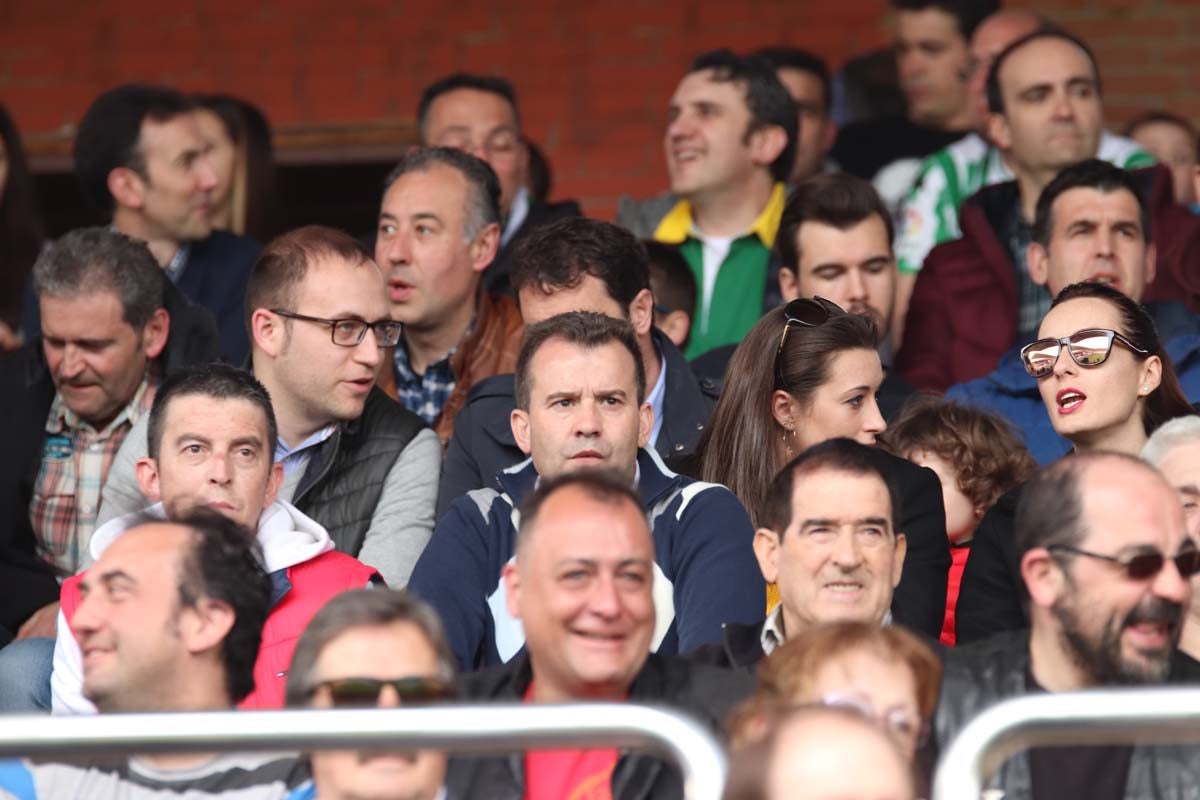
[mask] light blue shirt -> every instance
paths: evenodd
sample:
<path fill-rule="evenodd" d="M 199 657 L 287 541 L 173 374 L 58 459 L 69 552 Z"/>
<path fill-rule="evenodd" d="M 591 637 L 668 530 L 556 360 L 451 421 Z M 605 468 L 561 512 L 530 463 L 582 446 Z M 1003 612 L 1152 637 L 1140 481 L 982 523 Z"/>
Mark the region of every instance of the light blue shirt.
<path fill-rule="evenodd" d="M 649 442 L 649 447 L 655 447 L 662 427 L 664 415 L 663 408 L 665 396 L 665 381 L 667 369 L 666 361 L 661 352 L 658 352 L 661 366 L 658 378 L 654 386 L 648 395 L 646 400 L 652 408 L 654 419 Z"/>
<path fill-rule="evenodd" d="M 332 436 L 336 426 L 331 424 L 316 432 L 293 448 L 289 447 L 282 437 L 278 437 L 274 458 L 275 462 L 283 465 L 285 477 L 306 466 L 311 455 L 310 449 L 322 443 Z"/>

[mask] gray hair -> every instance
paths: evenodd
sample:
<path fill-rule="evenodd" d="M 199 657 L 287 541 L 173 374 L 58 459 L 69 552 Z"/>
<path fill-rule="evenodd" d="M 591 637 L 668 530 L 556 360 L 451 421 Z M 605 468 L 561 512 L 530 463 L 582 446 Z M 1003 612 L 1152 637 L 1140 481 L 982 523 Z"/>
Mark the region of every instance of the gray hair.
<path fill-rule="evenodd" d="M 455 680 L 457 672 L 455 658 L 447 642 L 440 619 L 432 607 L 406 592 L 373 588 L 348 591 L 334 596 L 309 622 L 295 648 L 286 683 L 286 706 L 301 706 L 307 703 L 312 688 L 313 672 L 321 653 L 331 641 L 352 628 L 385 626 L 403 623 L 411 624 L 419 630 L 435 653 L 438 665 L 438 677 L 449 684 Z"/>
<path fill-rule="evenodd" d="M 38 297 L 73 298 L 93 296 L 103 292 L 114 293 L 121 302 L 124 321 L 139 332 L 148 323 L 157 310 L 164 307 L 164 276 L 163 271 L 144 243 L 105 227 L 88 227 L 74 230 L 64 235 L 44 250 L 33 265 L 33 286 Z"/>
<path fill-rule="evenodd" d="M 471 190 L 464 218 L 464 240 L 470 243 L 487 225 L 500 223 L 500 188 L 498 179 L 493 169 L 484 161 L 462 150 L 446 147 L 417 147 L 407 152 L 385 180 L 384 193 L 403 175 L 413 172 L 428 172 L 438 164 L 457 170 L 465 179 Z"/>
<path fill-rule="evenodd" d="M 1188 415 L 1171 420 L 1163 424 L 1151 435 L 1141 451 L 1141 457 L 1157 467 L 1172 449 L 1182 445 L 1200 441 L 1200 416 Z"/>

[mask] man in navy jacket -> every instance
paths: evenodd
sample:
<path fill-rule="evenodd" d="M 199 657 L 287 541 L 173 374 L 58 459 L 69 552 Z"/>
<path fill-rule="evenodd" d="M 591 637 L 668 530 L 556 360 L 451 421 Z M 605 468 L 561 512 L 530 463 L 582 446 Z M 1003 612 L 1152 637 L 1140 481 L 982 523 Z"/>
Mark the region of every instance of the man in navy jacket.
<path fill-rule="evenodd" d="M 655 548 L 654 591 L 656 623 L 651 645 L 656 652 L 671 654 L 721 640 L 721 623 L 761 621 L 765 608 L 765 585 L 753 554 L 753 533 L 746 510 L 727 488 L 693 481 L 670 472 L 647 443 L 653 423 L 637 341 L 628 322 L 592 312 L 568 312 L 529 327 L 517 364 L 516 385 L 517 409 L 512 412 L 511 425 L 516 442 L 531 458 L 498 474 L 498 487 L 475 490 L 455 501 L 439 523 L 410 580 L 409 588 L 433 605 L 442 618 L 451 645 L 463 671 L 509 661 L 524 648 L 524 631 L 507 606 L 501 571 L 514 556 L 520 504 L 542 479 L 579 470 L 607 470 L 636 486 L 649 519 Z"/>

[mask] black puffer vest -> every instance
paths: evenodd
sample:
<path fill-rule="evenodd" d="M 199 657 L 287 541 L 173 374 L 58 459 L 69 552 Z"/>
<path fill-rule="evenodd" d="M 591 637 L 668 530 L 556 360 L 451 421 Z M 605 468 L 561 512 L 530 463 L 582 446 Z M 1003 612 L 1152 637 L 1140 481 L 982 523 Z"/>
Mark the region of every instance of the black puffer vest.
<path fill-rule="evenodd" d="M 397 404 L 377 388 L 372 390 L 358 419 L 338 426 L 333 435 L 315 449 L 296 491 L 293 504 L 327 530 L 338 551 L 354 556 L 358 555 L 378 503 L 387 476 L 400 454 L 418 432 L 427 426 L 419 417 Z"/>

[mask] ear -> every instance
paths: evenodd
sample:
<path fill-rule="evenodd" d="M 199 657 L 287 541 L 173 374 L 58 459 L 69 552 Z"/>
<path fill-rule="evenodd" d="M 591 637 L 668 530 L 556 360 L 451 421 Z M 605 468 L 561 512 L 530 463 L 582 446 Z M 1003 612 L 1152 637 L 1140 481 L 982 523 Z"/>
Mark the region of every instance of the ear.
<path fill-rule="evenodd" d="M 137 460 L 135 467 L 135 473 L 138 485 L 143 495 L 153 503 L 161 502 L 162 498 L 159 477 L 156 462 L 147 456 Z"/>
<path fill-rule="evenodd" d="M 752 134 L 748 145 L 753 163 L 760 166 L 769 167 L 785 149 L 788 143 L 787 136 L 782 126 L 774 125 L 766 125 L 757 130 Z"/>
<path fill-rule="evenodd" d="M 772 395 L 771 402 L 772 414 L 778 424 L 787 431 L 795 431 L 798 423 L 797 415 L 798 409 L 795 399 L 787 392 L 783 390 L 775 390 Z"/>
<path fill-rule="evenodd" d="M 509 613 L 514 619 L 521 619 L 519 596 L 521 587 L 519 569 L 515 558 L 508 561 L 502 568 L 502 579 L 505 589 L 506 606 Z"/>
<path fill-rule="evenodd" d="M 197 601 L 195 605 L 183 609 L 180 613 L 180 634 L 185 646 L 190 653 L 197 654 L 209 651 L 220 651 L 227 636 L 235 622 L 236 616 L 231 606 L 225 602 L 205 597 Z"/>
<path fill-rule="evenodd" d="M 252 343 L 272 358 L 277 357 L 282 351 L 286 336 L 285 321 L 265 308 L 257 308 L 252 314 L 250 323 Z"/>
<path fill-rule="evenodd" d="M 654 299 L 650 289 L 646 288 L 638 292 L 629 305 L 628 312 L 630 322 L 639 338 L 647 336 L 653 324 L 654 310 Z"/>
<path fill-rule="evenodd" d="M 1005 151 L 1010 150 L 1012 145 L 1012 139 L 1011 132 L 1007 124 L 1007 120 L 1003 114 L 993 113 L 989 113 L 986 123 L 986 126 L 989 138 L 995 143 L 1000 150 Z"/>
<path fill-rule="evenodd" d="M 494 260 L 498 249 L 501 236 L 501 230 L 499 224 L 493 223 L 486 226 L 475 238 L 469 247 L 472 269 L 476 272 L 483 272 Z"/>
<path fill-rule="evenodd" d="M 1062 568 L 1045 547 L 1036 547 L 1027 552 L 1020 561 L 1021 576 L 1029 592 L 1032 603 L 1043 608 L 1049 608 L 1055 604 L 1062 593 L 1066 579 Z"/>
<path fill-rule="evenodd" d="M 798 276 L 797 272 L 790 266 L 781 266 L 778 275 L 779 285 L 783 302 L 787 303 L 800 298 L 800 292 Z"/>
<path fill-rule="evenodd" d="M 263 505 L 264 509 L 274 503 L 277 498 L 279 490 L 282 484 L 284 475 L 283 471 L 283 467 L 281 463 L 272 463 L 264 498 Z M 269 454 L 272 459 L 275 454 Z"/>
<path fill-rule="evenodd" d="M 1147 288 L 1152 283 L 1156 275 L 1157 261 L 1157 250 L 1155 244 L 1152 242 L 1147 245 L 1144 264 L 1144 272 L 1145 276 L 1144 283 Z"/>
<path fill-rule="evenodd" d="M 164 307 L 156 310 L 143 329 L 142 334 L 142 349 L 148 359 L 152 360 L 158 357 L 164 349 L 168 339 L 170 330 L 170 316 Z"/>
<path fill-rule="evenodd" d="M 907 550 L 907 541 L 906 536 L 898 531 L 895 535 L 896 543 L 893 559 L 893 575 L 892 584 L 893 590 L 901 580 L 903 567 Z"/>
<path fill-rule="evenodd" d="M 1029 275 L 1034 284 L 1041 286 L 1046 286 L 1048 279 L 1048 254 L 1045 248 L 1038 242 L 1031 242 L 1027 249 L 1027 262 Z"/>
<path fill-rule="evenodd" d="M 1141 378 L 1138 390 L 1138 397 L 1145 397 L 1151 394 L 1160 386 L 1162 377 L 1162 366 L 1161 359 L 1156 355 L 1151 355 L 1142 363 Z"/>
<path fill-rule="evenodd" d="M 526 456 L 530 455 L 532 449 L 530 433 L 530 421 L 528 412 L 518 408 L 513 410 L 510 415 L 510 426 L 517 445 Z"/>
<path fill-rule="evenodd" d="M 680 310 L 670 312 L 658 320 L 656 324 L 671 341 L 677 347 L 682 349 L 686 343 L 690 332 L 691 320 L 687 312 Z"/>
<path fill-rule="evenodd" d="M 127 167 L 116 167 L 110 171 L 107 177 L 107 187 L 117 206 L 139 209 L 144 205 L 145 181 L 137 172 Z"/>
<path fill-rule="evenodd" d="M 767 583 L 776 583 L 778 578 L 778 561 L 781 544 L 781 537 L 769 528 L 759 528 L 754 532 L 753 547 L 762 575 Z"/>
<path fill-rule="evenodd" d="M 647 446 L 653 429 L 654 421 L 654 414 L 651 406 L 648 402 L 644 402 L 639 409 L 638 447 L 642 448 Z"/>

